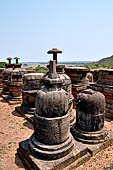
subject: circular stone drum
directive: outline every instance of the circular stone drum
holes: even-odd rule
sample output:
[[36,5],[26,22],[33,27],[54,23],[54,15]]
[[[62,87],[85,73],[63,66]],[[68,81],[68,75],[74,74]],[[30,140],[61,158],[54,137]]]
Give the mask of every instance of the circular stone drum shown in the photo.
[[2,81],[2,77],[4,76],[2,76],[4,69],[5,68],[0,68],[0,88],[3,86]]
[[20,68],[16,68],[10,72],[9,85],[9,98],[15,98],[15,99],[19,97],[21,98],[21,90],[23,86],[23,76],[27,71],[24,69]]
[[9,85],[9,79],[11,72],[13,69],[14,68],[8,68],[4,69],[4,70],[2,74],[2,80],[3,88],[3,92],[1,93],[6,94],[9,92],[9,88],[8,83]]
[[44,73],[28,73],[30,74],[25,74],[23,78],[23,82],[22,97],[22,103],[21,107],[22,111],[24,111],[26,113],[30,114],[34,114],[35,108],[35,100],[38,89],[39,91],[40,85],[40,81],[41,79],[44,75]]
[[104,126],[104,118],[105,102],[105,98],[103,94],[99,92],[91,90],[92,89],[88,89],[83,91],[77,95],[77,103],[76,120],[76,124],[73,126],[72,131],[73,134],[76,139],[85,143],[99,143],[104,141],[106,136],[107,136],[107,131]]
[[36,113],[35,112],[34,119],[34,133],[31,137],[29,141],[29,145],[32,152],[36,155],[38,155],[39,158],[47,160],[53,160],[61,158],[65,156],[71,152],[73,148],[74,144],[74,141],[69,129],[70,129],[70,115],[68,114],[64,115],[64,116],[52,118],[48,118],[40,116]]

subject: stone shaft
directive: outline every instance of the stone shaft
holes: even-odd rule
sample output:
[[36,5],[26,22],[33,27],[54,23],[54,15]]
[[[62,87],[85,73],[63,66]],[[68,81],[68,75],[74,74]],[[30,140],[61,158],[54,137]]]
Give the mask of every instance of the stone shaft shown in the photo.
[[51,61],[50,62],[49,74],[48,77],[53,79],[57,78],[56,68],[56,64],[55,60]]

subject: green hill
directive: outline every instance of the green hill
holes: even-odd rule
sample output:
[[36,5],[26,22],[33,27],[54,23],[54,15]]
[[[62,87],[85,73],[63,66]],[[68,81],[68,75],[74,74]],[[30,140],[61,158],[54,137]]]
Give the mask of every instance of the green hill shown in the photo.
[[113,69],[113,54],[112,56],[104,58],[96,62],[90,63],[85,66],[90,69],[104,68],[109,68]]
[[102,59],[97,62],[99,64],[111,64],[112,63],[113,65],[113,55],[109,57],[107,57]]

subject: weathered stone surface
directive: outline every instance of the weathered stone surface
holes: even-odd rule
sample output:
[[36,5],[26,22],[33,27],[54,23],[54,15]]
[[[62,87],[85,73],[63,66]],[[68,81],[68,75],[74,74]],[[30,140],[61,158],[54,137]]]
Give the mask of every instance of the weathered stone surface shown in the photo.
[[[29,147],[29,140],[27,140],[20,143],[19,144],[19,149],[17,150],[18,154],[22,161],[25,167],[29,170],[33,169],[34,170],[40,169],[41,170],[67,170],[74,169],[81,165],[83,163],[84,163],[89,160],[91,156],[88,152],[88,150],[87,146],[84,145],[79,142],[75,141],[74,145],[75,147],[76,145],[76,150],[74,146],[73,148],[73,150],[68,154],[64,157],[58,159],[54,159],[54,156],[52,160],[39,159],[38,156],[34,157]],[[50,148],[50,145],[49,146]]]
[[62,53],[62,51],[56,48],[52,48],[54,49],[48,51],[47,53],[49,54],[53,54],[53,60],[55,60],[57,65],[57,53]]
[[71,78],[72,82],[72,84],[77,84],[82,82],[83,78],[85,78],[86,75],[89,71],[89,69],[84,67],[65,67],[65,71],[67,75]]
[[106,140],[103,141],[105,142],[93,145],[86,145],[88,148],[89,152],[91,155],[92,156],[93,156],[104,149],[108,147],[112,144],[113,144],[113,132],[112,131],[108,131],[108,135],[106,136]]
[[99,92],[94,91],[90,89],[83,91],[77,95],[77,106],[76,119],[77,127],[82,130],[88,131],[90,132],[99,130],[103,128],[104,124],[104,115],[105,103],[105,99],[104,95]]
[[76,139],[83,142],[84,143],[100,143],[106,141],[107,131],[104,127],[104,115],[105,103],[105,99],[104,95],[99,92],[94,91],[90,89],[88,89],[83,91],[77,95],[77,103],[76,120],[76,124],[74,125],[73,126],[71,130],[74,137]]
[[[66,75],[64,71],[65,65],[59,65],[57,64],[56,66],[56,70],[58,78],[62,79],[64,81],[62,85],[62,89],[64,89],[68,94],[70,99],[69,100],[68,110],[70,115],[70,126],[72,126],[74,124],[75,120],[75,115],[73,109],[73,104],[74,98],[72,94],[72,85],[70,77],[67,75]],[[53,49],[51,50],[47,53],[52,54],[53,54],[53,58],[56,62],[57,63],[57,52],[59,53],[60,51],[60,53],[63,52],[57,49]],[[50,65],[47,65],[48,68],[50,68]]]
[[40,81],[41,79],[44,75],[44,73],[28,73],[30,74],[25,74],[23,77],[23,89],[25,90],[29,90],[27,91],[32,90],[36,90],[40,88]]
[[[10,76],[10,72],[14,69],[12,68],[8,68],[4,69],[4,70],[2,74],[2,79],[3,89],[2,93],[5,94],[7,94],[9,91],[9,86],[8,88],[9,81],[8,81]],[[11,66],[12,66],[12,65],[11,64]]]
[[[83,147],[81,152],[74,149],[75,143],[72,136],[69,131],[70,127],[70,116],[68,112],[69,95],[66,91],[62,90],[62,83],[63,83],[62,79],[61,79],[56,76],[57,78],[54,77],[54,73],[56,73],[56,66],[54,69],[54,66],[56,62],[54,61],[49,63],[51,64],[51,65],[49,73],[52,76],[47,75],[42,78],[42,80],[41,89],[37,92],[36,101],[36,111],[34,117],[34,132],[32,136],[31,136],[29,140],[21,142],[19,145],[18,153],[21,159],[22,159],[24,163],[27,162],[26,166],[28,169],[28,167],[36,169],[53,169],[58,168],[62,169],[66,167],[75,160],[79,158],[78,157],[81,153],[81,157],[84,156],[87,152],[87,146]],[[48,160],[49,164],[44,164],[47,163]],[[30,166],[29,165],[30,162]]]
[[16,68],[10,72],[9,85],[8,84],[9,90],[9,98],[20,97],[22,95],[21,90],[23,86],[23,76],[26,72],[27,74],[26,70],[20,68]]
[[105,115],[107,117],[113,119],[113,114],[112,116],[113,112],[112,114],[112,108],[111,108],[107,105],[112,105],[113,103],[113,69],[102,69],[104,70],[100,70],[99,73],[99,78],[97,82],[98,83],[96,83],[92,85],[90,85],[91,88],[97,91],[99,91],[105,95],[106,102]]
[[36,99],[36,112],[40,115],[44,117],[56,117],[65,115],[66,112],[67,114],[68,108],[69,97],[67,93],[63,89],[59,91],[51,91],[48,93],[45,91],[38,91]]
[[4,87],[3,86],[2,82],[3,74],[2,76],[4,69],[5,68],[0,68],[0,88]]
[[37,115],[37,113],[35,113],[34,118],[34,129],[36,138],[41,142],[44,142],[46,144],[57,144],[62,143],[68,139],[69,135],[70,124],[70,120],[68,119],[70,119],[69,114],[64,115],[64,116],[52,118],[48,118]]
[[67,75],[71,78],[72,84],[72,94],[74,97],[74,108],[76,108],[76,102],[77,94],[83,90],[84,90],[86,89],[89,82],[85,77],[86,77],[86,75],[89,71],[90,70],[84,67],[65,67],[64,69]]
[[34,114],[35,110],[35,103],[36,95],[38,91],[40,88],[40,82],[41,78],[45,75],[42,73],[32,73],[28,74],[25,74],[23,77],[23,87],[21,91],[22,93],[22,102],[21,107],[22,113],[27,114]]
[[98,81],[99,75],[99,70],[101,69],[90,69],[90,73],[94,74],[93,75],[93,81],[96,82]]
[[93,81],[93,74],[89,72],[88,72],[85,77],[85,80],[86,78],[89,82],[90,83],[94,82]]

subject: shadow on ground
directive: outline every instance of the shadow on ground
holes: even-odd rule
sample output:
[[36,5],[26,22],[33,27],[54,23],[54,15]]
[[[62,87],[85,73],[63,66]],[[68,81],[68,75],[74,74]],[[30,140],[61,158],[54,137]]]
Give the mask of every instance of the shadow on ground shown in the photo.
[[23,123],[23,127],[24,126],[32,130],[34,129],[32,124],[29,122],[27,121]]
[[18,117],[22,117],[19,113],[14,110],[13,112],[12,110],[12,113],[13,115]]
[[25,168],[18,156],[17,152],[15,155],[15,163],[18,167],[22,168],[26,169]]

